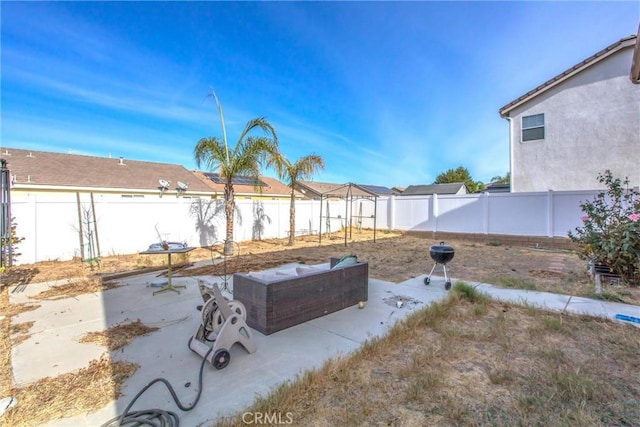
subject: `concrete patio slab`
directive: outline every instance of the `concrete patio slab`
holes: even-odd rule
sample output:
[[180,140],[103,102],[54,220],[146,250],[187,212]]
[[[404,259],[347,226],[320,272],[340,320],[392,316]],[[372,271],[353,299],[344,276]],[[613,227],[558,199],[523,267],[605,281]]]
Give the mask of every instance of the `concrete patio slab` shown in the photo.
[[[124,383],[121,397],[104,408],[91,414],[50,422],[47,426],[97,426],[120,414],[132,399],[143,387],[156,378],[162,377],[171,382],[184,406],[195,401],[198,389],[198,373],[203,359],[190,350],[187,343],[200,324],[200,313],[195,307],[202,303],[196,277],[174,277],[174,283],[187,286],[180,293],[170,292],[154,295],[151,284],[157,277],[156,273],[122,278],[120,287],[97,294],[88,294],[56,301],[49,301],[36,310],[23,313],[13,319],[14,323],[34,321],[30,338],[15,347],[12,355],[15,382],[19,385],[79,369],[107,351],[96,344],[84,344],[77,341],[84,333],[139,319],[146,325],[159,327],[157,331],[136,339],[125,348],[110,352],[114,360],[136,363],[140,368]],[[251,404],[257,396],[267,394],[278,384],[295,379],[306,370],[320,367],[328,359],[345,355],[359,348],[366,340],[385,334],[394,323],[421,308],[446,297],[443,279],[434,276],[430,285],[424,285],[425,274],[398,284],[373,279],[369,279],[369,300],[363,309],[354,306],[266,336],[254,331],[252,335],[258,351],[250,355],[240,344],[231,348],[231,362],[225,369],[217,370],[208,364],[204,366],[202,398],[193,410],[185,412],[178,409],[163,384],[155,384],[134,405],[133,410],[156,408],[177,412],[183,425],[207,425],[216,420],[239,412]],[[615,314],[622,313],[631,316],[640,316],[640,307],[547,293],[498,288],[487,284],[469,283],[498,300],[535,305],[553,310],[602,316],[615,320]],[[37,302],[29,298],[47,285],[29,286],[29,293],[10,294],[11,302]]]

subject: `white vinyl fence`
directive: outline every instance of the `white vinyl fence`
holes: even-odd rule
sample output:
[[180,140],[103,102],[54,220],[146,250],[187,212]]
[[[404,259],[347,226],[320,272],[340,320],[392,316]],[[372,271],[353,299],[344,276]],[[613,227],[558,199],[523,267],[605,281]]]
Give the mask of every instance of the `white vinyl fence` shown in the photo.
[[[16,265],[47,260],[67,260],[81,255],[80,228],[82,224],[84,257],[88,257],[88,233],[95,213],[95,234],[93,238],[93,251],[99,248],[101,256],[135,253],[147,249],[149,245],[162,240],[184,242],[192,246],[206,246],[225,240],[224,201],[183,197],[122,197],[118,195],[94,194],[93,210],[89,193],[80,194],[80,204],[75,193],[60,193],[22,194],[13,192],[11,210],[17,226],[16,235],[25,239],[18,246]],[[581,224],[580,202],[593,199],[597,191],[521,193],[415,196],[380,198],[376,201],[356,198],[350,203],[340,200],[323,201],[321,218],[321,202],[316,200],[296,201],[296,231],[300,234],[317,234],[318,230],[335,232],[348,225],[344,218],[350,218],[351,226],[384,230],[425,231],[555,237],[566,237],[568,231]],[[238,199],[234,235],[235,242],[251,240],[288,237],[289,228],[289,200],[250,200]]]

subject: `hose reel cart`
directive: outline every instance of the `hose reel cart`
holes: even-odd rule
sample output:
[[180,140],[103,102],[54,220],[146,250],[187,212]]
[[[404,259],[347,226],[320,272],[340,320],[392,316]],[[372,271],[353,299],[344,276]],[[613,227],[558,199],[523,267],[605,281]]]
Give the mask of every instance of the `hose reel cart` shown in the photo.
[[188,345],[192,351],[204,358],[217,369],[224,369],[230,363],[230,349],[236,343],[240,344],[251,354],[255,352],[256,348],[251,331],[246,323],[246,309],[240,301],[228,300],[222,295],[217,283],[210,284],[200,278],[199,282],[201,289],[205,288],[211,290],[211,296],[201,308],[201,323],[196,333],[190,339]]

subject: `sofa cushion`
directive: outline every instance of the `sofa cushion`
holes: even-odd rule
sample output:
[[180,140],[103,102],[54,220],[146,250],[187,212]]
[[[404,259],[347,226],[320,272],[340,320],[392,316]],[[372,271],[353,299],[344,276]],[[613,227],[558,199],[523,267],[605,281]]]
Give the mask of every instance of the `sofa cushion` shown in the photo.
[[345,267],[356,264],[357,262],[357,256],[355,255],[349,255],[344,257],[330,269],[333,269],[331,270]]
[[310,266],[302,266],[300,267],[296,267],[296,271],[299,276],[315,273],[323,271],[327,271],[329,269]]
[[296,270],[296,268],[288,268],[286,269],[281,269],[275,270],[275,274],[278,276],[297,276],[298,274]]
[[261,271],[259,272],[249,272],[248,275],[255,278],[256,279],[262,281],[271,281],[278,280],[282,278],[282,276],[278,275],[277,275],[275,271]]

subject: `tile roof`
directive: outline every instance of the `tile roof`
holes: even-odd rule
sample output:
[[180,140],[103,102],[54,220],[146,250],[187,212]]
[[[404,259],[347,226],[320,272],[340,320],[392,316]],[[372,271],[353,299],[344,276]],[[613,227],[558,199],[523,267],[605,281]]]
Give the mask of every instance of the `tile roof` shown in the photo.
[[212,193],[211,189],[202,182],[194,177],[193,173],[180,165],[140,161],[118,158],[111,158],[7,148],[1,148],[0,157],[6,160],[12,177],[13,185],[17,188],[67,187],[77,189],[88,188],[136,191],[158,191],[160,178],[171,182],[169,192],[174,192],[179,181],[188,184],[188,192],[205,193]]
[[421,195],[444,194],[457,194],[461,187],[466,185],[463,183],[448,183],[444,184],[418,185],[411,185],[406,188],[401,194],[401,196]]
[[621,39],[565,71],[549,80],[504,106],[499,110],[500,116],[504,118],[508,116],[510,111],[533,98],[543,92],[553,87],[594,64],[616,52],[626,48],[634,46],[636,42],[637,36],[633,35]]

